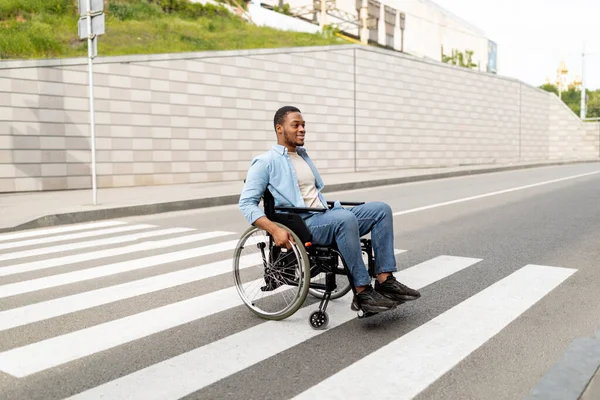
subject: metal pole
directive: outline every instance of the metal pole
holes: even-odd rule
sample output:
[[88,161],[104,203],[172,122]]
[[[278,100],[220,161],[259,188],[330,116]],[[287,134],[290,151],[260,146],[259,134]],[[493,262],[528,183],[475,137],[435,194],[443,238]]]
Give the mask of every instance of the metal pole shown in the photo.
[[88,60],[89,90],[89,94],[91,133],[91,148],[92,180],[93,200],[93,204],[97,206],[97,187],[96,178],[95,133],[94,104],[93,77],[93,53],[91,13],[91,0],[88,0],[87,20],[88,36]]
[[581,100],[580,113],[580,117],[582,120],[586,118],[587,113],[586,106],[586,100],[585,102],[586,94],[586,88],[585,83],[586,85],[585,70],[585,41],[583,45],[582,60],[582,74],[581,93]]

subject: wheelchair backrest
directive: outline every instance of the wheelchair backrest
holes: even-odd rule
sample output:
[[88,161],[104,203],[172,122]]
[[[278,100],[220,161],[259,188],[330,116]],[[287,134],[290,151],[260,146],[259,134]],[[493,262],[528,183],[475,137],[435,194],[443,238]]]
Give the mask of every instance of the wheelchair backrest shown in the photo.
[[302,243],[312,242],[312,235],[301,216],[298,213],[276,212],[274,198],[269,189],[266,189],[263,195],[264,209],[265,214],[269,220],[279,223],[287,227],[296,234]]
[[[263,207],[266,217],[273,222],[277,222],[287,227],[296,234],[302,243],[312,242],[312,234],[299,214],[291,213],[275,213],[275,203],[273,195],[268,188],[263,192],[262,200],[263,198]],[[244,184],[246,181],[244,178]]]

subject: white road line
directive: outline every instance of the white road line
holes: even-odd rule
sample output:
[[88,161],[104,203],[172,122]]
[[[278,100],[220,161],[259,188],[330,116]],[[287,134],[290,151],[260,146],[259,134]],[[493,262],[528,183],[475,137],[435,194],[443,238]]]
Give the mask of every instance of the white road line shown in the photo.
[[[4,285],[0,286],[0,298],[12,296],[35,291],[98,278],[130,271],[138,270],[154,266],[229,250],[234,248],[240,240],[234,240],[216,244],[174,253],[168,253],[120,262],[112,264],[46,277]],[[155,249],[151,242],[146,242],[146,250]]]
[[[72,399],[93,399],[100,398],[121,399],[142,398],[146,400],[155,399],[177,399],[201,389],[217,381],[328,331],[314,330],[308,324],[308,317],[318,306],[312,305],[301,309],[289,318],[281,321],[268,321],[215,342],[143,369],[76,395]],[[8,352],[0,354],[0,369],[12,375],[21,377],[58,365],[56,357],[67,351],[72,358],[68,343],[74,343],[74,337],[63,339],[66,347],[55,347],[59,343],[47,342],[40,350],[28,346]],[[418,289],[422,287],[413,284],[410,277],[418,277],[417,283],[430,284],[453,274],[441,262],[436,270],[430,269],[421,274],[417,271],[421,266],[412,267],[395,274],[399,280]],[[351,295],[329,303],[328,310],[330,325],[333,328],[356,318],[356,313],[350,309]],[[469,258],[464,258],[463,269],[481,260]],[[90,344],[104,339],[98,335],[88,339]],[[156,318],[150,318],[156,323]]]
[[[233,259],[229,259],[205,265],[186,269],[109,287],[33,304],[0,312],[0,331],[5,330],[82,310],[165,289],[230,272],[232,267]],[[241,262],[250,264],[240,265],[241,269],[250,268],[261,261],[260,255],[243,256]],[[426,262],[420,268],[435,267],[430,262]],[[395,249],[395,254],[401,254],[407,250]],[[448,267],[452,267],[453,261],[449,261]],[[410,279],[419,279],[417,276]]]
[[157,227],[154,225],[147,225],[128,225],[119,227],[90,231],[47,237],[0,244],[0,250],[3,250],[12,248],[29,246],[56,242],[60,241],[73,240],[90,237],[110,234],[143,229],[151,227]]
[[[0,331],[44,320],[98,306],[181,285],[230,272],[232,268],[233,259],[229,259],[209,264],[177,271],[100,289],[21,307],[0,312]],[[241,257],[241,261],[248,264],[240,266],[241,270],[259,264],[262,260],[259,254]]]
[[[503,279],[423,325],[358,361],[299,395],[294,399],[310,399],[326,397],[330,399],[362,398],[366,396],[378,398],[412,399],[470,354],[495,335],[573,274],[577,270],[533,265],[528,265]],[[365,371],[377,379],[377,385],[363,378]]]
[[[128,241],[138,240],[139,238],[155,236],[155,232],[151,231],[152,232],[139,233],[126,236],[120,236],[82,242],[72,243],[68,243],[63,245],[47,247],[43,247],[34,249],[15,252],[0,255],[0,261],[11,260],[21,258],[50,254],[61,252],[100,246],[111,244],[116,244]],[[134,226],[127,226],[128,230],[136,230],[154,227],[151,225],[136,225]],[[192,229],[189,228],[176,228],[181,232]]]
[[437,257],[427,260],[413,267],[403,271],[403,278],[409,280],[413,285],[421,287],[427,286],[432,281],[432,277],[438,276],[440,265],[443,265],[444,271],[450,275],[460,271],[465,268],[465,262],[470,262],[474,264],[482,260],[480,259],[442,255]]
[[121,225],[125,224],[127,222],[117,221],[105,221],[86,224],[81,224],[64,226],[53,228],[29,230],[15,233],[6,233],[0,235],[0,241],[5,241],[39,236],[48,235],[67,232],[71,232],[89,229]]
[[[0,276],[4,276],[26,272],[39,270],[81,262],[120,255],[128,254],[140,251],[153,250],[173,246],[230,235],[232,232],[215,231],[213,232],[201,233],[178,238],[165,239],[156,241],[149,241],[122,247],[107,249],[85,253],[48,259],[13,265],[8,267],[0,267]],[[160,236],[168,233],[181,232],[179,229],[185,230],[189,228],[172,228],[177,230],[168,229],[163,231],[154,231],[152,235],[147,235],[144,237]],[[117,243],[124,243],[128,241],[132,241],[137,239],[123,236]],[[130,238],[125,240],[122,238]]]
[[[0,371],[5,371],[16,377],[22,377],[83,357],[169,329],[243,304],[234,286],[204,295],[196,297],[102,324],[19,348],[0,353]],[[288,289],[281,287],[277,290],[265,293],[264,298]],[[55,355],[51,359],[41,360],[38,356],[43,353]],[[264,281],[260,279],[255,281],[247,282],[248,285],[259,284]],[[53,354],[59,348],[68,350],[61,354]]]
[[596,174],[600,173],[600,171],[592,171],[594,172],[585,173],[566,177],[537,183],[523,186],[515,187],[503,190],[491,192],[479,195],[472,196],[444,202],[415,208],[401,211],[394,212],[393,215],[395,216],[408,214],[425,210],[444,206],[468,201],[511,192],[530,188],[554,183]]

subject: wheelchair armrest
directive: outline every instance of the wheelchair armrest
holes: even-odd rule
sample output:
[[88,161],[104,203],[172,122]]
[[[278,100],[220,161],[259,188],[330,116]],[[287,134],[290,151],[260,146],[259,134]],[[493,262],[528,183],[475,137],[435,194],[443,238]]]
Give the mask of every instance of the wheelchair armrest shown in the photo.
[[[365,204],[365,202],[354,202],[340,201],[340,203],[343,207],[344,205],[351,206],[356,206]],[[335,202],[333,201],[327,201],[327,202],[329,206],[333,206]]]
[[316,208],[296,207],[275,207],[275,210],[280,211],[287,211],[300,213],[303,212],[324,212],[327,210],[323,208]]
[[[327,209],[319,208],[296,207],[275,207],[275,210],[280,211],[286,211],[298,213],[305,212],[325,212]],[[340,202],[341,205],[354,206],[365,204],[364,202],[347,202],[343,201],[345,202]],[[326,202],[331,209],[335,202],[331,201]]]

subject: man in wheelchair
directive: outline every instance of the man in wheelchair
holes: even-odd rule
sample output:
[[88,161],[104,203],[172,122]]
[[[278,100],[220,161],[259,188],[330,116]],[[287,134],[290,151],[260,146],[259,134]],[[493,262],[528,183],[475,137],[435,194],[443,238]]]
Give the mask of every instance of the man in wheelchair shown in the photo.
[[[392,209],[384,202],[371,202],[345,209],[338,202],[330,209],[321,191],[324,186],[322,179],[303,146],[305,142],[305,122],[299,108],[287,106],[276,111],[274,118],[274,126],[278,143],[269,151],[257,157],[252,161],[239,202],[239,208],[249,223],[270,233],[277,247],[289,247],[289,242],[294,240],[290,234],[267,218],[258,206],[264,192],[268,188],[277,206],[327,209],[323,212],[307,212],[301,215],[312,236],[312,244],[325,246],[335,243],[350,271],[357,295],[355,299],[364,311],[375,313],[391,309],[404,302],[418,299],[421,293],[398,282],[392,273],[397,270],[394,252],[394,237]],[[360,238],[370,232],[375,260],[375,286],[371,286],[371,279],[362,257]]]

